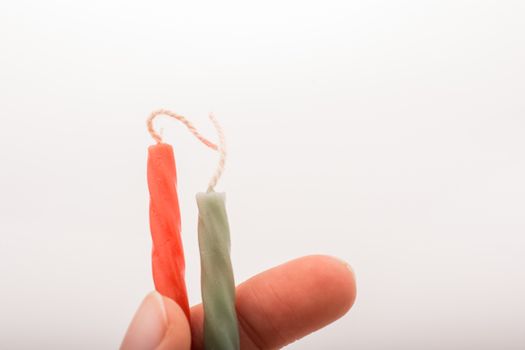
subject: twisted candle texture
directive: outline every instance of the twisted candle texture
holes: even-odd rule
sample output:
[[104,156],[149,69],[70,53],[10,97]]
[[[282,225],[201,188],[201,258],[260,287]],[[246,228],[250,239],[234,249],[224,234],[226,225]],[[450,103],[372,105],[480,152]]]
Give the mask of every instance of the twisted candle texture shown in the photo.
[[150,226],[153,243],[152,259],[153,277],[156,289],[159,293],[172,299],[182,308],[189,321],[190,315],[189,306],[184,278],[185,270],[185,263],[180,232],[180,214],[176,183],[177,179],[175,163],[172,147],[168,144],[160,143],[149,147],[147,173],[150,196]]
[[235,306],[235,288],[233,272],[230,257],[230,237],[229,226],[225,206],[225,194],[211,191],[204,193],[198,193],[196,197],[199,210],[198,231],[201,265],[201,288],[204,310],[204,344],[206,350],[235,350],[240,348],[238,327]]

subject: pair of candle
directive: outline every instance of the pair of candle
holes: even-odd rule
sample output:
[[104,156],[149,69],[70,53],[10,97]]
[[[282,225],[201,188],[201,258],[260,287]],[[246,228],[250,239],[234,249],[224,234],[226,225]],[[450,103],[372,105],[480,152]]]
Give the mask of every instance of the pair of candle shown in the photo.
[[158,144],[149,147],[147,173],[150,196],[150,226],[153,243],[152,259],[153,277],[156,290],[163,295],[169,297],[179,304],[189,321],[190,311],[184,277],[185,271],[185,263],[181,235],[180,211],[177,193],[177,174],[172,146],[162,142],[161,138],[153,128],[153,119],[159,115],[166,115],[181,121],[205,145],[220,152],[219,166],[208,187],[207,192],[196,195],[199,213],[198,222],[198,236],[201,266],[201,289],[204,311],[204,344],[206,349],[225,349],[232,350],[239,349],[239,336],[235,306],[235,288],[233,272],[230,257],[230,233],[225,204],[225,193],[215,193],[214,188],[223,171],[226,156],[224,137],[222,130],[214,117],[209,116],[218,132],[220,141],[218,146],[201,136],[189,121],[182,116],[166,110],[159,110],[152,113],[148,119],[148,130]]

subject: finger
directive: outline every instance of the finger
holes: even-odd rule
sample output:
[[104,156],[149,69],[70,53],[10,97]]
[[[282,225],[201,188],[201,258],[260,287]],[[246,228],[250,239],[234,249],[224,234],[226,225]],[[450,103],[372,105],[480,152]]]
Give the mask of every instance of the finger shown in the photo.
[[[353,304],[356,294],[355,282],[353,273],[347,264],[335,258],[324,256],[309,256],[294,260],[264,272],[243,283],[237,288],[236,303],[236,309],[240,327],[241,349],[245,350],[256,349],[262,350],[280,348],[330,323],[339,318],[347,312]],[[191,324],[192,328],[192,349],[199,350],[203,349],[202,338],[203,310],[201,304],[192,308]]]
[[158,292],[151,292],[144,300],[135,315],[131,323],[125,336],[120,349],[125,350],[189,350],[191,339],[189,324],[183,311],[174,301],[166,297],[161,296]]

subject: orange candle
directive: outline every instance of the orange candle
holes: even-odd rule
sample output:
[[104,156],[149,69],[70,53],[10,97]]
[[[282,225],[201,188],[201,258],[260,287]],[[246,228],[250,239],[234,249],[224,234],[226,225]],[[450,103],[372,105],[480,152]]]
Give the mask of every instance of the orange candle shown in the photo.
[[181,233],[180,213],[177,192],[177,177],[173,150],[169,144],[159,143],[148,148],[147,176],[150,195],[150,228],[153,242],[152,257],[153,278],[156,290],[161,294],[174,300],[184,311],[189,321],[190,312],[184,276],[185,272],[185,263],[180,231]]

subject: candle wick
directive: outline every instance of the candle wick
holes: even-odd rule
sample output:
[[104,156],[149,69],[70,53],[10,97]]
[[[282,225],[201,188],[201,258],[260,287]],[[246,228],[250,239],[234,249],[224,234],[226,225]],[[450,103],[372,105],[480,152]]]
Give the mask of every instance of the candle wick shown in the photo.
[[156,132],[153,126],[153,120],[158,116],[163,115],[168,116],[177,120],[184,124],[193,135],[205,145],[211,149],[219,152],[219,161],[215,171],[209,182],[207,191],[212,192],[220,179],[224,171],[226,158],[226,144],[224,132],[216,117],[211,112],[209,117],[218,135],[219,141],[218,145],[210,141],[201,135],[190,121],[185,117],[165,109],[159,109],[151,113],[147,120],[147,128],[152,138],[158,143],[162,143],[162,129],[160,134]]
[[225,167],[226,157],[227,154],[225,137],[223,129],[216,118],[213,113],[210,113],[209,117],[215,128],[217,132],[219,140],[218,149],[217,149],[220,155],[218,164],[215,172],[209,182],[208,188],[207,192],[212,192],[217,183],[221,177]]
[[183,123],[193,135],[208,147],[214,150],[218,150],[218,146],[201,135],[189,120],[183,116],[175,113],[171,111],[163,109],[159,109],[151,113],[147,120],[147,127],[150,134],[154,140],[158,143],[162,143],[162,137],[155,130],[153,126],[153,121],[157,116],[161,115],[165,115],[173,118]]

